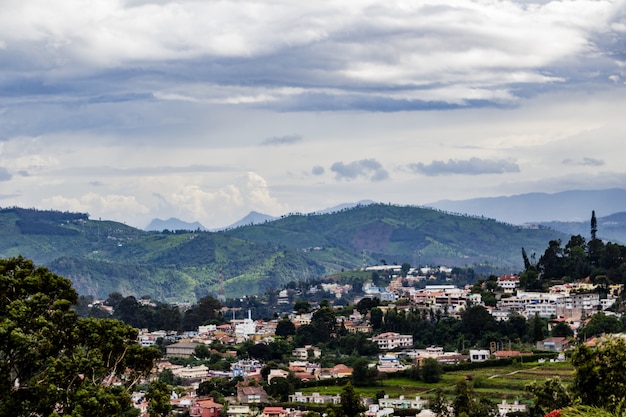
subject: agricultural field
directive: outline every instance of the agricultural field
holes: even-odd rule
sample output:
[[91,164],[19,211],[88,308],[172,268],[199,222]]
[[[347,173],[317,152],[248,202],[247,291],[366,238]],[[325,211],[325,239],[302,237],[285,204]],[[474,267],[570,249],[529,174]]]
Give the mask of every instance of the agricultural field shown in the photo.
[[[565,385],[569,385],[573,379],[574,369],[570,362],[554,363],[547,363],[530,362],[501,367],[492,367],[470,370],[463,370],[444,373],[440,382],[432,384],[416,381],[406,378],[395,378],[391,375],[386,379],[379,380],[376,386],[360,387],[354,389],[363,397],[375,397],[377,393],[382,391],[391,397],[397,397],[401,395],[408,397],[420,396],[427,399],[437,388],[441,388],[448,397],[453,398],[457,381],[463,378],[467,380],[477,396],[483,396],[499,404],[504,398],[509,402],[517,400],[523,403],[530,400],[530,395],[525,391],[525,387],[534,382],[540,383],[555,376],[559,376]],[[306,393],[319,392],[323,394],[340,394],[342,386],[329,386],[327,387],[311,387],[298,390]]]

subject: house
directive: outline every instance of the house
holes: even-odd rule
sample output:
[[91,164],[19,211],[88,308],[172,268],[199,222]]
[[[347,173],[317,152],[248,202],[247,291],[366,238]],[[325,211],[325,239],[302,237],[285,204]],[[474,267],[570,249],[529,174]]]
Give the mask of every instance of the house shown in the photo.
[[372,337],[371,340],[378,344],[379,348],[383,350],[394,350],[400,348],[408,348],[412,347],[413,343],[413,335],[402,335],[398,333],[392,332],[386,332],[379,335]]
[[262,412],[261,417],[285,417],[288,415],[288,411],[282,407],[265,407]]
[[538,350],[545,350],[557,352],[561,352],[569,347],[570,343],[568,339],[564,337],[551,337],[537,342],[536,346]]
[[517,400],[510,404],[505,401],[507,400],[502,400],[502,403],[497,405],[499,413],[501,417],[506,417],[507,413],[527,413],[527,406],[524,404],[520,404]]
[[340,378],[351,377],[352,375],[353,369],[346,366],[346,365],[342,364],[338,364],[331,369],[331,376],[334,378]]
[[271,369],[267,377],[267,383],[269,384],[273,378],[286,378],[289,376],[289,372],[281,369]]
[[173,375],[178,376],[184,379],[193,379],[204,378],[208,376],[209,372],[209,368],[202,364],[194,367],[189,366],[173,370]]
[[232,404],[228,406],[227,412],[227,416],[230,417],[247,417],[251,415],[251,410],[249,406],[245,405],[236,405]]
[[388,417],[393,416],[394,411],[393,408],[383,408],[376,404],[370,404],[368,410],[363,413],[363,417]]
[[321,395],[318,391],[311,394],[304,394],[301,392],[294,392],[296,393],[289,396],[289,402],[307,403],[320,404],[340,404],[341,400],[340,395]]
[[390,398],[389,395],[384,395],[384,397],[378,400],[378,404],[381,408],[404,409],[421,409],[426,408],[428,404],[428,400],[421,399],[418,395],[414,398],[406,398],[402,395],[397,398]]
[[243,386],[237,388],[237,398],[238,402],[245,405],[250,404],[266,403],[268,400],[268,396],[262,387],[258,386]]
[[490,357],[490,351],[485,349],[481,349],[483,350],[471,350],[469,351],[470,355],[470,361],[473,362],[483,362],[489,359]]
[[195,342],[179,342],[166,346],[166,357],[179,357],[186,358],[191,357],[193,354],[194,356],[195,348],[200,344]]
[[220,417],[222,408],[222,404],[216,403],[211,396],[210,398],[196,400],[195,404],[191,405],[189,409],[189,413],[190,417]]
[[313,358],[317,358],[321,357],[321,350],[319,347],[308,345],[301,348],[295,348],[292,352],[292,356],[297,359],[302,360],[307,360],[310,352]]

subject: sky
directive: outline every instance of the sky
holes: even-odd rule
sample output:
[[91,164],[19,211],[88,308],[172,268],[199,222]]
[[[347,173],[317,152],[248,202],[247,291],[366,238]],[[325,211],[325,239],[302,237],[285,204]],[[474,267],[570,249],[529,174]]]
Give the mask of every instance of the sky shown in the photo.
[[625,188],[626,176],[626,0],[466,0],[418,1],[322,0],[307,2],[279,0],[0,0],[0,207],[21,207],[89,213],[92,219],[115,220],[143,229],[153,218],[176,218],[214,228],[231,225],[252,210],[275,216],[298,212],[307,213],[345,203],[369,200],[404,205],[423,205],[444,199],[455,200],[536,192]]

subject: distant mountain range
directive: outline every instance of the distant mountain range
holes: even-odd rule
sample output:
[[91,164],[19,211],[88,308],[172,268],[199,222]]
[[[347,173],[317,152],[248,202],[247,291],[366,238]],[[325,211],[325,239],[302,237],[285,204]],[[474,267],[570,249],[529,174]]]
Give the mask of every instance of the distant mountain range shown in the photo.
[[262,293],[270,288],[279,288],[289,282],[317,278],[344,270],[354,270],[366,265],[404,263],[430,265],[489,267],[511,272],[518,272],[522,266],[521,247],[529,253],[543,253],[549,241],[555,239],[567,240],[569,236],[551,229],[539,227],[520,227],[481,217],[449,214],[432,209],[375,203],[340,209],[328,214],[295,214],[256,224],[250,218],[244,225],[217,232],[203,232],[194,224],[194,232],[183,232],[177,227],[161,232],[147,232],[117,222],[90,220],[87,214],[15,208],[0,209],[0,258],[21,255],[49,268],[56,273],[71,279],[79,293],[103,297],[114,291],[138,296],[147,295],[163,300],[193,301],[206,294],[223,294],[228,297]]
[[574,222],[589,221],[594,209],[597,217],[605,216],[626,211],[626,189],[608,189],[606,190],[569,191],[551,194],[543,193],[532,193],[503,197],[478,198],[463,200],[443,200],[425,205],[452,213],[460,213],[479,216],[483,216],[505,222],[518,225],[530,223],[551,222]]

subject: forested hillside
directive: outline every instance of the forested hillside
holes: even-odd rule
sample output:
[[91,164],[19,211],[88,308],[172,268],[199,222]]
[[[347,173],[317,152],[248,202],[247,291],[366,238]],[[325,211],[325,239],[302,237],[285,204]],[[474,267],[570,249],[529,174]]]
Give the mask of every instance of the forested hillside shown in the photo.
[[147,232],[112,221],[91,220],[87,214],[14,208],[0,209],[0,257],[24,256],[72,280],[79,293],[103,297],[114,291],[140,296],[149,295],[162,300],[181,300],[194,301],[202,295],[223,293],[228,297],[260,293],[270,288],[278,288],[289,282],[315,278],[346,269],[359,269],[365,260],[366,265],[385,263],[460,266],[486,264],[515,272],[522,270],[521,247],[530,253],[543,251],[547,241],[567,238],[563,234],[546,228],[532,229],[513,226],[484,218],[453,215],[434,210],[415,207],[374,204],[327,214],[304,215],[294,214],[261,225],[245,226],[221,232],[181,231]]

